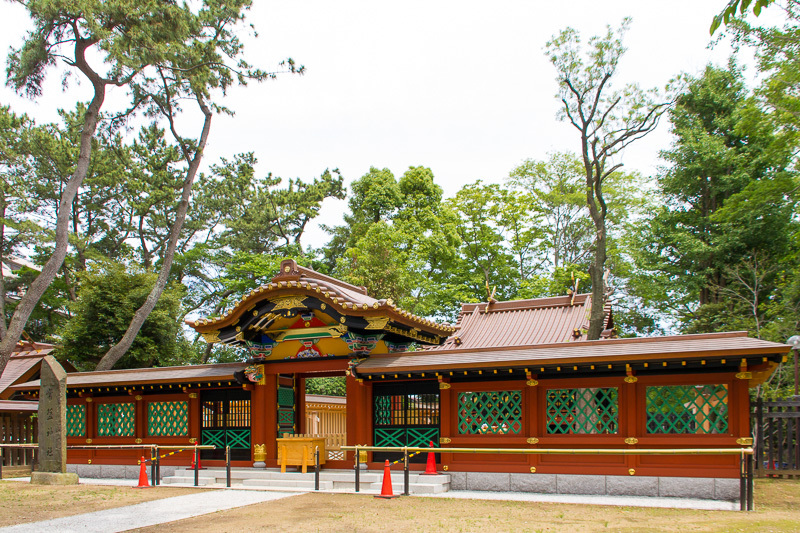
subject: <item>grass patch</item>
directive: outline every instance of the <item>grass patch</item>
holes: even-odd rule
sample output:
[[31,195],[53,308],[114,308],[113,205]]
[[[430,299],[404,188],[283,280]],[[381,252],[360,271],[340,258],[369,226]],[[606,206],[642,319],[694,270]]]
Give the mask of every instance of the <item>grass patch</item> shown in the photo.
[[130,487],[87,485],[55,486],[37,485],[19,481],[0,481],[0,527],[69,516],[145,502],[194,492],[199,489],[159,487],[148,489],[136,490]]
[[[582,532],[612,531],[617,532],[672,532],[677,530],[699,532],[797,532],[800,528],[800,482],[789,480],[756,480],[756,512],[686,510],[586,505],[450,499],[417,497],[380,500],[370,496],[350,494],[307,494],[206,515],[168,524],[171,532],[195,532],[201,529],[226,532],[267,530],[271,531],[366,532],[428,532],[432,531],[473,532],[548,532],[559,531]],[[147,533],[161,530],[164,526],[138,530]]]

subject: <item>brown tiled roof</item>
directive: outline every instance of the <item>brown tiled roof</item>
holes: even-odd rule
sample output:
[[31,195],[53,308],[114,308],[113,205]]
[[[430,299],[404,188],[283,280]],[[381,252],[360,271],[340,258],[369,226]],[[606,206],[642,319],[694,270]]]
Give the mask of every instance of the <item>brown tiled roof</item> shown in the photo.
[[16,400],[0,400],[0,412],[38,412],[38,401]]
[[[227,363],[223,364],[155,368],[132,369],[71,373],[67,374],[67,386],[71,388],[80,387],[133,385],[157,383],[186,383],[222,381],[234,380],[233,373],[246,367],[247,363]],[[15,390],[30,390],[39,388],[39,380],[37,380],[10,387]]]
[[0,377],[0,398],[9,398],[13,392],[8,388],[21,379],[25,377],[29,379],[44,357],[50,354],[55,349],[54,345],[39,343],[22,342],[17,345]]
[[[522,346],[566,342],[585,339],[585,332],[591,307],[591,299],[589,294],[577,294],[579,295],[501,302],[463,304],[456,327],[457,331],[440,346],[429,348],[434,351],[447,350],[455,348],[466,349],[515,346]],[[611,326],[610,306],[606,306],[606,328]]]
[[216,318],[205,318],[193,321],[187,319],[186,323],[201,333],[205,333],[235,324],[240,317],[257,302],[267,299],[290,295],[308,295],[320,299],[333,306],[341,313],[358,316],[374,316],[385,315],[406,325],[441,336],[447,336],[455,330],[451,325],[438,323],[416,315],[397,307],[391,299],[376,299],[367,295],[365,287],[358,287],[298,265],[294,260],[286,260],[281,263],[281,271],[271,282],[253,290],[242,298],[233,308]]
[[745,332],[733,332],[677,336],[583,341],[516,347],[468,349],[432,350],[401,354],[376,355],[360,363],[355,369],[359,375],[418,371],[431,372],[440,370],[520,367],[540,365],[593,363],[606,361],[627,362],[679,359],[689,357],[733,357],[749,355],[786,354],[790,351],[790,346],[747,337]]

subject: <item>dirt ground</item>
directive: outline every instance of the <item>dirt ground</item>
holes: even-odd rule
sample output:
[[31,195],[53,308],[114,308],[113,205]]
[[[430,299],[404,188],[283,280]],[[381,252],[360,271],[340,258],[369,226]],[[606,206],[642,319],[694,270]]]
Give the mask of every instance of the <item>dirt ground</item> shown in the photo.
[[[702,511],[621,507],[408,497],[382,501],[366,495],[344,494],[306,494],[202,516],[138,530],[144,532],[168,531],[181,532],[213,531],[218,532],[261,531],[373,532],[382,531],[400,532],[441,531],[493,533],[507,531],[521,532],[552,531],[587,532],[601,531],[644,532],[690,531],[695,532],[800,532],[800,480],[756,480],[756,512]],[[33,486],[26,483],[0,481],[0,526],[72,515],[190,493],[201,489],[161,487],[141,490],[124,487],[81,485],[66,487]]]
[[0,481],[0,527],[23,523],[50,519],[130,505],[153,500],[193,493],[199,489],[159,487],[146,489],[134,489],[130,487],[83,485],[62,486],[58,487],[39,485],[32,485],[26,482],[12,481]]
[[[800,532],[800,482],[785,480],[758,480],[755,492],[757,511],[748,513],[727,511],[702,511],[519,502],[488,501],[411,497],[384,500],[362,495],[307,494],[170,523],[167,529],[171,532],[195,532],[199,530],[221,532],[259,531],[301,532],[429,532],[433,531],[464,532],[527,532],[550,531],[579,532],[611,531],[628,532],[671,532],[675,531],[710,532]],[[137,530],[148,533],[165,530],[163,526]]]

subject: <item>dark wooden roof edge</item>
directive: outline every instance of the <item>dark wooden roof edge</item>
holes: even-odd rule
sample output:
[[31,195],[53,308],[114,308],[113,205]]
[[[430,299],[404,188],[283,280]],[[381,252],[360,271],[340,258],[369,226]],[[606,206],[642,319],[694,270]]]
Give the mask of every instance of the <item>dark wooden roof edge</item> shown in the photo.
[[38,401],[22,400],[0,400],[0,412],[12,412],[16,411],[21,412],[34,412],[38,411]]
[[516,360],[451,362],[447,363],[436,362],[391,366],[365,368],[355,367],[358,375],[373,375],[383,373],[412,373],[453,370],[482,370],[498,368],[525,368],[546,367],[600,364],[634,364],[665,361],[677,361],[693,359],[723,358],[756,357],[771,355],[783,355],[772,351],[767,352],[748,349],[713,352],[692,352],[619,355],[620,354],[562,358],[522,359]]
[[[534,349],[542,349],[564,347],[565,345],[586,347],[595,346],[626,344],[653,343],[683,340],[717,338],[747,337],[747,331],[709,333],[666,336],[606,339],[595,340],[589,341],[585,340],[520,346],[503,346],[472,348],[461,348],[421,350],[417,352],[408,352],[401,354],[383,354],[370,356],[371,361],[382,358],[393,358],[399,355],[408,356],[423,356],[469,353],[504,351],[514,351]],[[758,339],[752,339],[775,346],[785,347],[787,353],[791,346]]]
[[235,306],[220,317],[208,319],[186,320],[187,325],[202,333],[207,333],[225,327],[233,325],[242,315],[254,306],[257,302],[277,296],[286,296],[300,294],[314,297],[330,305],[335,306],[337,312],[354,316],[374,316],[378,314],[388,315],[390,319],[411,328],[418,328],[431,334],[441,337],[445,337],[455,331],[454,327],[447,324],[442,324],[413,314],[398,307],[390,300],[377,300],[371,305],[346,301],[341,295],[333,296],[325,296],[324,291],[317,292],[316,288],[309,286],[314,282],[310,280],[288,281],[281,280],[277,285],[273,282],[255,289],[246,295]]
[[[358,365],[356,369],[359,374],[368,374],[436,368],[468,369],[472,368],[507,367],[577,364],[583,364],[595,362],[646,362],[654,360],[670,360],[707,357],[734,357],[752,355],[785,355],[790,351],[791,346],[746,337],[746,332],[719,333],[630,339],[614,339],[599,341],[582,341],[523,347],[486,348],[460,351],[465,354],[463,360],[442,360],[440,356],[448,354],[444,352],[422,352],[418,354],[390,354],[373,356]],[[557,355],[558,350],[566,348],[583,351],[598,347],[625,344],[639,344],[632,341],[646,341],[707,340],[718,338],[743,338],[751,340],[745,347],[705,348],[664,352],[655,350],[593,355]],[[467,355],[471,353],[494,353],[499,356],[507,354],[510,356],[517,352],[527,353],[533,350],[540,352],[540,357],[501,358],[494,361],[470,359]],[[546,352],[554,352],[549,358]],[[450,352],[458,354],[458,349]]]
[[[133,369],[124,369],[95,372],[79,372],[67,374],[67,388],[82,386],[88,387],[95,386],[116,386],[129,384],[136,385],[153,383],[198,382],[214,381],[223,378],[227,380],[229,375],[227,372],[221,372],[212,376],[199,374],[200,371],[208,369],[221,370],[230,369],[230,379],[232,379],[233,373],[246,367],[248,363],[242,362],[236,363],[223,363],[200,365]],[[8,388],[15,390],[27,390],[39,388],[40,380],[36,380],[11,386]],[[137,377],[119,379],[119,376],[135,373]],[[175,371],[183,373],[190,371],[188,375],[174,376]],[[95,379],[104,377],[109,378],[100,382]],[[92,378],[84,382],[83,378]]]

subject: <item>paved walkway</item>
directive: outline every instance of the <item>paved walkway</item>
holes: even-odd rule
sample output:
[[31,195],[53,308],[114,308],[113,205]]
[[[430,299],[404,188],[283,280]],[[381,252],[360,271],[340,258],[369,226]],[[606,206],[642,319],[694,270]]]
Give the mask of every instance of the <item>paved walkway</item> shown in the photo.
[[740,509],[738,502],[711,500],[676,498],[595,495],[542,494],[536,493],[508,492],[467,491],[450,491],[446,493],[418,495],[426,497],[464,499],[502,500],[507,501],[522,501],[548,503],[559,503],[601,505],[613,506],[663,508],[736,511]]
[[200,493],[173,497],[122,507],[67,517],[0,528],[1,533],[40,533],[44,531],[57,531],[61,533],[113,533],[165,523],[219,511],[292,496],[298,493],[266,492],[231,490],[201,491]]

